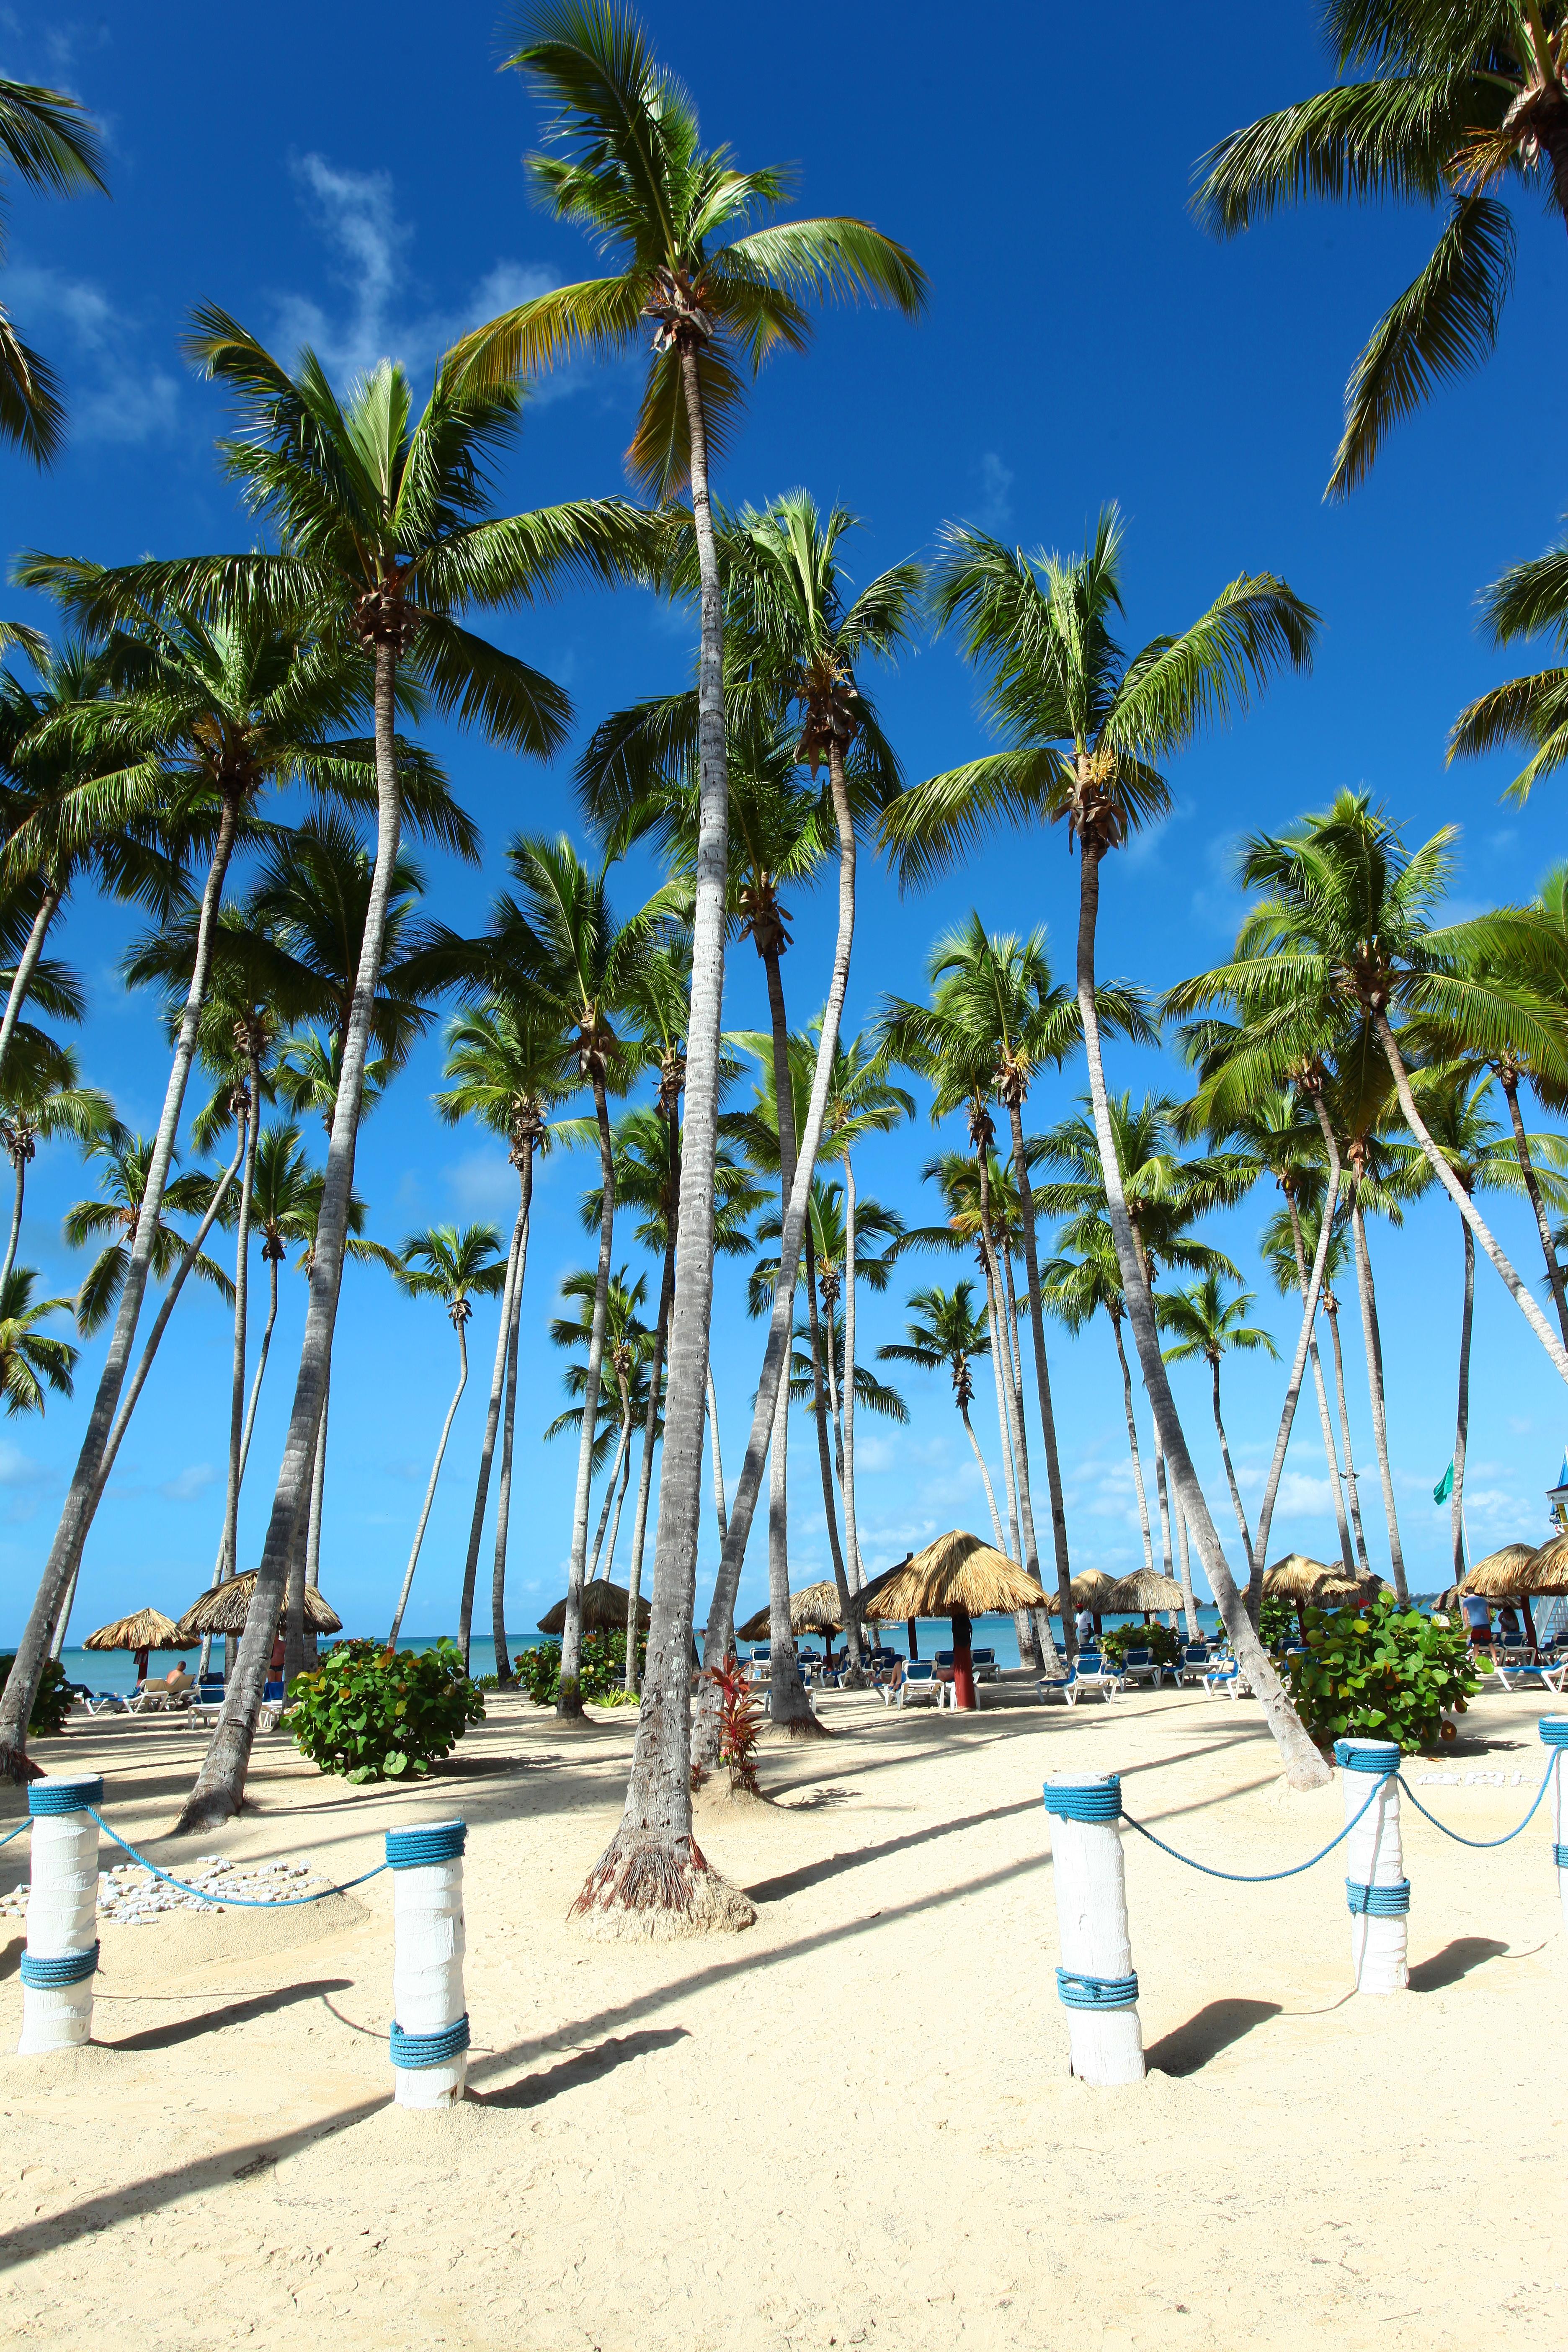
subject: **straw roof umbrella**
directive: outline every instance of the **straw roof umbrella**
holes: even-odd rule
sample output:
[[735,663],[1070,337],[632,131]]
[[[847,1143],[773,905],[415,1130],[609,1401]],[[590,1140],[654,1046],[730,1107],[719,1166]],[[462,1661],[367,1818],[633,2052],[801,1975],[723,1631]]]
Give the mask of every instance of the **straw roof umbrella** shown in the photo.
[[953,1529],[937,1538],[887,1580],[881,1590],[862,1602],[863,1617],[888,1622],[928,1616],[948,1615],[952,1624],[955,1696],[960,1707],[976,1706],[971,1655],[973,1615],[1047,1608],[1047,1596],[1038,1584],[1009,1559],[974,1535]]
[[1305,1609],[1308,1603],[1321,1607],[1368,1597],[1375,1589],[1375,1581],[1347,1578],[1342,1570],[1298,1553],[1289,1553],[1264,1571],[1263,1595],[1294,1604],[1301,1637],[1305,1641]]
[[[626,1632],[631,1595],[628,1589],[599,1577],[583,1586],[581,1623],[584,1631]],[[564,1595],[538,1622],[539,1632],[558,1637],[563,1633],[568,1599]],[[637,1620],[638,1631],[647,1632],[652,1616],[648,1601],[639,1595]]]
[[1154,1612],[1182,1608],[1184,1598],[1179,1583],[1158,1571],[1143,1569],[1116,1582],[1105,1599],[1102,1613],[1142,1613],[1147,1623]]
[[1505,1545],[1472,1566],[1458,1588],[1460,1595],[1473,1594],[1489,1600],[1520,1601],[1522,1605],[1529,1641],[1533,1648],[1536,1635],[1530,1597],[1568,1593],[1568,1541],[1559,1535],[1538,1549],[1518,1542]]
[[[842,1618],[836,1582],[830,1580],[811,1584],[791,1594],[790,1617],[792,1633],[822,1633],[830,1635],[841,1629]],[[750,1641],[767,1640],[771,1624],[771,1605],[765,1604],[738,1630],[739,1637]]]
[[147,1607],[87,1635],[82,1647],[96,1651],[127,1650],[134,1654],[138,1681],[147,1678],[149,1650],[176,1646],[180,1637],[174,1622],[156,1608]]
[[[243,1632],[255,1593],[258,1571],[247,1571],[202,1594],[183,1617],[177,1629],[177,1641],[192,1643],[208,1634],[237,1634]],[[316,1587],[305,1586],[304,1624],[317,1633],[341,1632],[342,1621]],[[280,1596],[279,1621],[284,1603]]]
[[[1071,1580],[1068,1591],[1075,1611],[1088,1610],[1093,1618],[1098,1631],[1100,1619],[1108,1605],[1108,1596],[1115,1589],[1118,1580],[1104,1571],[1090,1570],[1082,1571]],[[1053,1590],[1047,1604],[1048,1614],[1059,1614],[1059,1595]]]

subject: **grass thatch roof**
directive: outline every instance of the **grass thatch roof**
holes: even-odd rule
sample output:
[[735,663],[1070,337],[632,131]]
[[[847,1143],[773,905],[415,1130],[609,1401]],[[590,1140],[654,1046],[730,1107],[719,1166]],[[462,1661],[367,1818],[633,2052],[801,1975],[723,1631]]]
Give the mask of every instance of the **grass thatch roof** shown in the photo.
[[1519,1542],[1505,1545],[1473,1566],[1458,1588],[1462,1594],[1474,1594],[1492,1601],[1568,1593],[1568,1539],[1558,1535],[1538,1549]]
[[1347,1583],[1342,1569],[1293,1551],[1265,1570],[1263,1590],[1265,1596],[1292,1602],[1318,1601],[1327,1586]]
[[951,1615],[955,1609],[966,1610],[970,1615],[1047,1607],[1047,1598],[1039,1585],[1003,1554],[973,1535],[955,1530],[940,1537],[887,1579],[880,1591],[863,1601],[863,1617],[889,1622]]
[[[836,1581],[829,1580],[810,1584],[791,1595],[790,1613],[792,1633],[836,1633],[842,1628],[842,1616]],[[738,1638],[752,1642],[768,1640],[771,1627],[771,1605],[766,1604],[737,1630]]]
[[[1118,1581],[1103,1570],[1089,1570],[1073,1578],[1069,1589],[1074,1609],[1087,1609],[1095,1613],[1101,1613],[1109,1604],[1108,1596],[1116,1587]],[[1047,1603],[1049,1614],[1059,1615],[1059,1599],[1054,1588]]]
[[96,1651],[167,1649],[178,1645],[180,1635],[174,1622],[155,1608],[148,1607],[87,1635],[82,1647]]
[[[581,1623],[584,1631],[626,1633],[630,1600],[629,1590],[601,1577],[584,1584]],[[564,1631],[568,1597],[563,1595],[539,1622],[537,1630],[548,1635],[561,1636]],[[637,1622],[640,1631],[647,1631],[651,1614],[647,1601],[639,1594]]]
[[1143,1569],[1116,1582],[1100,1607],[1102,1613],[1124,1613],[1178,1609],[1184,1605],[1184,1597],[1180,1585],[1159,1571]]
[[[208,1634],[237,1634],[243,1632],[255,1593],[258,1571],[247,1571],[204,1593],[184,1615],[176,1631],[176,1642],[188,1644]],[[304,1624],[316,1633],[341,1632],[342,1620],[316,1588],[307,1585],[304,1593]]]

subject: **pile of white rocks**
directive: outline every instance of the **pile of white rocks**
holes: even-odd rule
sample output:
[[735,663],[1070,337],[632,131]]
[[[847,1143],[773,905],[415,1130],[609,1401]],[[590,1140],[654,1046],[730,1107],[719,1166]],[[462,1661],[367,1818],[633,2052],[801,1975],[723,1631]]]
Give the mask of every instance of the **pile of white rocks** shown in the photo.
[[1483,1787],[1499,1788],[1534,1785],[1522,1771],[1515,1770],[1510,1773],[1500,1770],[1469,1770],[1461,1775],[1458,1773],[1427,1772],[1415,1776],[1419,1785],[1448,1787]]
[[[199,1856],[178,1873],[188,1887],[203,1890],[196,1894],[166,1883],[141,1865],[125,1862],[100,1874],[98,1902],[100,1918],[128,1925],[142,1925],[169,1912],[219,1911],[245,1903],[271,1903],[324,1891],[324,1884],[304,1861],[279,1860],[250,1864],[237,1864],[220,1855]],[[24,1917],[29,1891],[26,1882],[0,1896],[0,1920]]]

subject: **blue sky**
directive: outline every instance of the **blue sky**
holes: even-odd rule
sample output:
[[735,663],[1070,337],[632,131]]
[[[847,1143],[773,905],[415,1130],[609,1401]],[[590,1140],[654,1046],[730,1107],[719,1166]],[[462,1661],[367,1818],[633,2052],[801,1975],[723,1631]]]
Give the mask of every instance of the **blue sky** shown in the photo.
[[[1556,786],[1520,814],[1499,806],[1504,767],[1443,769],[1445,733],[1459,703],[1506,672],[1472,629],[1477,590],[1556,531],[1550,384],[1564,381],[1562,230],[1522,210],[1518,281],[1496,360],[1405,427],[1349,505],[1322,505],[1346,374],[1373,318],[1424,257],[1431,223],[1419,214],[1309,210],[1219,247],[1186,214],[1192,161],[1228,128],[1321,85],[1327,72],[1308,5],[1125,10],[1112,56],[1091,13],[1053,5],[990,11],[984,42],[954,42],[950,11],[804,1],[789,12],[651,6],[656,42],[695,88],[708,139],[799,170],[799,209],[868,215],[920,256],[934,299],[919,326],[869,312],[828,315],[812,353],[769,369],[721,490],[735,502],[802,483],[865,519],[848,562],[862,579],[963,517],[1029,544],[1072,545],[1107,499],[1126,515],[1131,639],[1184,624],[1241,569],[1275,569],[1322,611],[1317,669],[1176,765],[1176,812],[1106,875],[1100,967],[1161,987],[1225,952],[1241,905],[1231,877],[1237,835],[1364,786],[1418,837],[1459,824],[1458,907],[1527,894],[1563,847]],[[3,542],[118,560],[247,543],[210,453],[223,405],[182,367],[176,339],[194,302],[220,302],[284,352],[309,338],[342,379],[390,351],[420,372],[462,326],[590,266],[583,243],[530,209],[519,164],[538,127],[525,86],[505,73],[492,0],[376,13],[279,0],[263,17],[153,0],[134,14],[0,9],[2,70],[75,89],[106,126],[113,202],[16,203],[3,299],[69,383],[72,445],[50,477],[0,457]],[[373,1268],[346,1277],[334,1382],[323,1586],[354,1628],[389,1613],[456,1363],[440,1309],[403,1301]],[[76,1632],[147,1600],[177,1612],[210,1575],[221,1514],[229,1332],[219,1305],[183,1300],[90,1540]],[[1450,1453],[1460,1248],[1446,1202],[1374,1233],[1397,1496],[1413,1583],[1440,1580],[1447,1528],[1429,1492]],[[884,991],[917,992],[931,939],[973,903],[994,929],[1048,925],[1058,965],[1070,958],[1077,872],[1059,835],[999,840],[960,877],[910,901],[866,860],[848,1017],[861,1023]],[[525,1629],[563,1586],[574,1450],[537,1439],[561,1399],[543,1327],[561,1273],[585,1260],[575,1196],[587,1171],[559,1157],[541,1181],[525,1309],[510,1620]],[[1540,1532],[1567,1419],[1555,1377],[1486,1268],[1479,1278],[1470,1478],[1476,1546]],[[436,1034],[363,1130],[358,1180],[384,1241],[437,1219],[508,1216],[512,1179],[494,1147],[435,1119]],[[689,625],[640,595],[574,599],[495,629],[569,688],[584,731],[609,708],[685,677]],[[861,1512],[868,1565],[985,1509],[945,1384],[908,1378],[909,1429],[863,1426]],[[1100,1335],[1054,1349],[1071,1534],[1078,1563],[1128,1568],[1137,1556],[1114,1358]],[[500,494],[515,508],[622,488],[637,370],[579,369],[541,389]],[[0,1433],[0,1639],[23,1621],[97,1376],[101,1343],[85,1353],[77,1401]],[[126,915],[84,903],[59,944],[90,988],[83,1064],[139,1127],[155,1122],[165,1067],[153,1006],[119,984]],[[441,747],[487,841],[483,875],[426,856],[431,910],[476,929],[511,833],[574,824],[568,760],[542,772],[455,737]],[[879,688],[889,729],[915,780],[980,748],[972,679],[944,643],[923,646]],[[477,1371],[458,1419],[407,1622],[424,1632],[453,1622],[494,1322],[482,1307],[471,1330]],[[292,1380],[304,1285],[290,1270],[243,1510],[247,1560],[263,1527]],[[58,1223],[83,1182],[73,1152],[56,1146],[34,1168],[22,1254],[60,1291],[80,1277]],[[730,1468],[738,1465],[761,1343],[731,1276],[721,1278],[712,1339]],[[1308,1405],[1290,1455],[1277,1546],[1332,1552],[1316,1417]],[[1279,1376],[1230,1373],[1227,1413],[1245,1486],[1257,1496],[1279,1407]],[[920,1125],[863,1153],[861,1190],[928,1222],[917,1172],[935,1139]],[[831,908],[822,891],[799,898],[785,986],[803,1022],[826,986]],[[797,1420],[793,1556],[801,1579],[827,1567],[806,1424]],[[1344,1321],[1363,1488],[1380,1546],[1362,1353],[1350,1297]],[[1219,1520],[1224,1493],[1201,1376],[1177,1381]],[[726,1020],[761,1020],[760,967],[749,946],[732,955]],[[1254,1279],[1262,1196],[1213,1229]],[[896,1335],[904,1288],[938,1272],[927,1262],[862,1315],[867,1348]],[[1160,1054],[1119,1053],[1112,1076],[1141,1091],[1179,1082]],[[1521,1265],[1533,1271],[1529,1225],[1509,1202],[1497,1223]],[[1035,1118],[1059,1116],[1080,1080],[1041,1087]],[[983,1381],[975,1420],[995,1469],[995,1415]],[[1266,1293],[1260,1315],[1287,1344],[1292,1318]],[[650,880],[634,866],[618,886],[628,905]],[[763,1597],[760,1544],[742,1599]]]

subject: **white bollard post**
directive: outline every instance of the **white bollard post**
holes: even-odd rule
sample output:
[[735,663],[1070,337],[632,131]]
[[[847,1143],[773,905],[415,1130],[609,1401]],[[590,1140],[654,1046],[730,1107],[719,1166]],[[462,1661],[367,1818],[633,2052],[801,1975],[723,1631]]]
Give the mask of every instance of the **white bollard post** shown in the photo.
[[1568,1925],[1568,1808],[1564,1802],[1563,1780],[1564,1749],[1568,1748],[1568,1717],[1542,1717],[1539,1719],[1540,1739],[1552,1750],[1552,1768],[1551,1815],[1553,1853],[1565,1925]]
[[1111,2086],[1142,2081],[1145,2068],[1126,1904],[1119,1774],[1085,1782],[1045,1781],[1044,1802],[1049,1819],[1061,1960],[1057,1971],[1058,1994],[1068,2011],[1072,2073],[1092,2085]]
[[[1352,1969],[1357,1993],[1382,1996],[1408,1987],[1407,1949],[1409,1885],[1404,1870],[1398,1785],[1392,1776],[1400,1764],[1400,1751],[1394,1743],[1363,1739],[1342,1739],[1335,1742],[1334,1758],[1342,1769],[1346,1822],[1357,1822],[1346,1841],[1346,1890],[1351,1919]],[[1368,1804],[1369,1790],[1377,1789]]]
[[26,1947],[19,1964],[25,2009],[18,2053],[34,2054],[85,2044],[90,2040],[94,1976],[97,1967],[98,1824],[85,1808],[102,1802],[102,1777],[91,1775],[65,1779],[41,1779],[29,1784],[27,1793],[31,1821],[29,1894],[26,1915]]
[[394,2016],[390,2040],[397,2104],[416,2108],[447,2107],[461,2101],[466,2083],[468,2029],[464,1987],[463,1857],[467,1824],[458,1819],[386,1832],[385,1857],[394,1874],[395,1942]]

